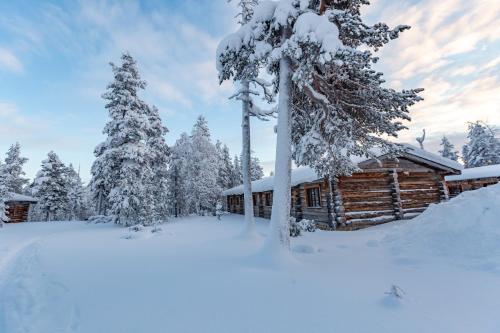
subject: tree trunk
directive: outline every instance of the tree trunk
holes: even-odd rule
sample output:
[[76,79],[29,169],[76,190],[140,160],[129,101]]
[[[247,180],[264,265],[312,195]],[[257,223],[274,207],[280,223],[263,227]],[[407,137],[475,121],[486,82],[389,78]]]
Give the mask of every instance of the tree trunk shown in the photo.
[[[290,108],[291,100],[290,96],[291,90],[291,62],[289,57],[284,57],[280,60],[278,114],[276,156],[275,165],[274,186],[270,233],[268,240],[271,246],[276,244],[280,248],[289,251],[290,247],[289,222],[290,218],[290,195],[291,173],[291,129]],[[284,29],[283,41],[289,36],[289,29]]]
[[251,155],[250,132],[250,107],[249,86],[249,82],[245,80],[242,83],[243,96],[242,105],[242,170],[244,193],[245,234],[248,236],[255,234],[255,227],[253,207],[253,200],[251,184]]

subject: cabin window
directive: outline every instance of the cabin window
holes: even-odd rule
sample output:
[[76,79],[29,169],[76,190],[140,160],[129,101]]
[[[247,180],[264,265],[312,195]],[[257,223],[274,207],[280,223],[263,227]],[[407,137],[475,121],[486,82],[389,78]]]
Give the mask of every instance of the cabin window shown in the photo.
[[265,193],[265,206],[272,206],[272,193]]
[[306,190],[307,198],[307,203],[308,207],[321,207],[320,192],[320,188],[318,187],[311,187],[313,188],[309,188]]

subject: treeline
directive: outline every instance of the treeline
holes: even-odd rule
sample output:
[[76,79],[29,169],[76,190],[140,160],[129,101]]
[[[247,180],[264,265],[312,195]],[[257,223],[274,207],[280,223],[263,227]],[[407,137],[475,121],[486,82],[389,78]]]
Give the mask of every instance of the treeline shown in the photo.
[[[95,160],[91,168],[92,178],[88,185],[84,186],[79,174],[72,165],[66,166],[53,151],[49,153],[32,183],[24,177],[23,165],[28,160],[20,155],[20,146],[18,142],[9,149],[4,164],[0,162],[0,218],[7,220],[4,202],[10,193],[23,193],[35,197],[38,201],[30,213],[30,221],[82,220],[89,218],[110,220],[125,226],[140,224],[147,225],[164,222],[171,216],[182,216],[192,214],[214,214],[222,190],[242,184],[242,173],[240,159],[237,155],[231,158],[228,147],[219,141],[213,143],[207,121],[203,116],[199,116],[190,134],[183,133],[172,147],[167,146],[164,136],[169,130],[162,124],[157,107],[149,105],[139,98],[139,92],[146,88],[146,82],[141,80],[135,60],[128,54],[123,54],[120,66],[111,64],[114,78],[103,95],[109,117],[103,131],[107,138],[94,150]],[[253,180],[263,178],[263,170],[258,159],[253,156],[251,170]]]
[[[468,123],[467,143],[463,145],[461,157],[464,164],[465,168],[470,168],[498,164],[500,164],[500,140],[496,136],[496,130],[488,125],[487,123],[480,121]],[[454,145],[450,142],[446,136],[443,136],[441,142],[441,149],[439,152],[443,157],[458,161],[460,156]]]

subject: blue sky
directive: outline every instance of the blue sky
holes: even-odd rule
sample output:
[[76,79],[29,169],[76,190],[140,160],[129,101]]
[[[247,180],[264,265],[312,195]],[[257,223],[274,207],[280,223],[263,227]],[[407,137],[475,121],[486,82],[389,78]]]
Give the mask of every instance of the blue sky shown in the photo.
[[[214,138],[227,143],[233,155],[240,150],[240,105],[227,99],[234,89],[230,83],[218,85],[214,57],[215,50],[220,39],[235,28],[235,8],[224,0],[144,1],[112,1],[84,0],[78,1],[0,1],[0,137],[0,152],[5,152],[11,143],[18,141],[22,144],[24,153],[30,160],[26,166],[27,173],[32,178],[48,151],[55,150],[64,162],[81,166],[83,178],[88,181],[93,149],[103,138],[101,132],[107,116],[101,96],[111,76],[109,61],[117,61],[121,53],[127,50],[137,59],[142,76],[149,84],[142,98],[159,107],[163,119],[170,131],[166,140],[172,144],[182,131],[189,131],[197,116],[202,113],[207,117]],[[426,148],[435,152],[440,135],[446,133],[457,146],[463,144],[466,122],[481,119],[500,127],[500,3],[496,0],[471,1],[459,0],[434,0],[404,1],[377,0],[363,11],[368,22],[384,21],[392,25],[407,23],[413,28],[380,52],[379,69],[386,73],[387,85],[396,88],[425,87],[425,100],[413,109],[410,130],[401,133],[401,141],[412,142],[424,127],[428,133]],[[253,120],[253,148],[268,172],[273,168],[274,148],[273,122],[260,122]]]

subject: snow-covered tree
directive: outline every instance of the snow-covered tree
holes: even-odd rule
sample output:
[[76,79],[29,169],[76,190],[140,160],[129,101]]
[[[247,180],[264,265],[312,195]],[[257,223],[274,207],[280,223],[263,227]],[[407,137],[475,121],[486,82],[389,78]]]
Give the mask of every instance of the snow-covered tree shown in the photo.
[[217,183],[218,173],[218,165],[219,163],[215,146],[211,141],[210,134],[207,121],[203,116],[199,116],[192,130],[190,138],[191,146],[187,169],[187,187],[189,190],[187,194],[188,205],[190,212],[200,214],[207,212],[215,212],[216,203],[221,191]]
[[382,87],[382,74],[372,70],[372,64],[377,60],[370,49],[377,50],[390,40],[398,37],[399,33],[409,27],[399,26],[392,30],[382,22],[370,27],[361,21],[360,6],[369,2],[362,0],[344,0],[332,1],[282,0],[261,3],[255,9],[251,20],[221,42],[217,55],[217,65],[220,81],[232,78],[238,80],[248,78],[248,68],[264,66],[275,78],[275,90],[279,92],[275,177],[269,246],[280,245],[275,249],[289,249],[290,179],[292,148],[293,143],[293,155],[298,165],[311,165],[322,175],[333,177],[353,172],[357,168],[350,158],[351,154],[372,157],[371,149],[376,146],[387,152],[394,151],[399,147],[382,139],[382,135],[394,137],[403,126],[400,120],[409,120],[408,107],[419,100],[417,89],[399,92]]
[[[274,101],[274,95],[268,88],[270,85],[258,77],[259,66],[249,61],[241,63],[240,69],[247,74],[241,77],[240,87],[237,93],[231,97],[242,101],[242,140],[241,167],[242,181],[244,189],[245,235],[249,237],[255,236],[255,227],[253,207],[253,198],[251,184],[252,179],[250,127],[250,117],[253,116],[263,119],[273,114],[275,110],[265,111],[259,108],[253,100],[252,95],[258,95],[255,88],[260,87],[263,93],[264,99],[270,102]],[[254,12],[254,7],[258,5],[259,0],[239,0],[238,3],[241,11],[238,15],[240,25],[245,26],[251,19]]]
[[151,204],[150,208],[153,222],[165,222],[169,213],[168,200],[168,165],[170,152],[165,140],[164,136],[169,130],[163,125],[157,107],[147,107],[149,123],[148,137],[146,143],[148,152],[147,155],[149,158],[148,165],[149,163],[151,174],[143,174],[145,179],[143,180],[147,187],[147,202]]
[[443,157],[456,161],[458,160],[458,152],[455,148],[453,144],[450,142],[446,136],[443,136],[440,144],[442,148],[439,152]]
[[85,190],[82,183],[79,173],[74,168],[71,163],[66,169],[67,189],[67,199],[68,203],[67,207],[66,218],[69,220],[83,220],[86,216],[86,205]]
[[243,182],[242,168],[239,157],[236,155],[235,154],[233,161],[233,167],[232,178],[233,186],[236,186],[242,184]]
[[5,183],[9,192],[22,193],[24,188],[28,183],[28,179],[23,177],[25,174],[23,170],[23,166],[29,159],[20,156],[20,149],[21,147],[19,143],[15,143],[8,149],[7,155],[5,159],[5,163],[3,173],[3,177],[6,177]]
[[3,227],[4,222],[8,222],[9,220],[7,214],[7,207],[5,202],[9,193],[6,182],[7,178],[7,177],[4,176],[4,165],[3,165],[0,160],[0,228]]
[[32,191],[33,195],[38,199],[35,212],[36,220],[52,221],[57,220],[63,220],[66,216],[68,204],[68,191],[67,168],[60,160],[56,153],[52,151],[48,153],[47,158],[42,162],[40,171],[37,173]]
[[191,146],[189,135],[186,133],[182,133],[180,137],[171,148],[171,157],[168,171],[169,205],[175,217],[186,215],[189,213],[187,205],[187,197],[188,189],[187,185],[188,175],[187,176],[188,169]]
[[141,78],[135,60],[127,52],[121,56],[121,65],[110,64],[115,78],[107,87],[107,92],[102,96],[107,102],[105,106],[110,118],[103,131],[107,136],[106,140],[95,149],[96,159],[92,167],[92,190],[100,214],[104,211],[103,207],[106,207],[107,213],[113,217],[116,223],[126,226],[152,223],[147,198],[148,184],[143,183],[144,176],[153,174],[150,163],[152,158],[148,145],[148,140],[150,128],[150,109],[138,96],[139,91],[145,89],[146,83]]
[[487,165],[500,164],[500,140],[495,137],[495,130],[491,128],[486,124],[477,120],[476,122],[468,124],[468,135],[467,133],[468,142],[463,146],[462,153],[463,158],[466,168],[478,167]]
[[256,157],[252,157],[251,160],[251,180],[254,181],[262,178],[264,175],[263,169],[261,165],[260,164],[260,160]]
[[222,144],[218,142],[219,143],[215,145],[218,150],[219,162],[218,181],[219,187],[224,190],[225,189],[231,188],[235,186],[233,182],[233,165],[231,159],[229,150],[227,146]]

